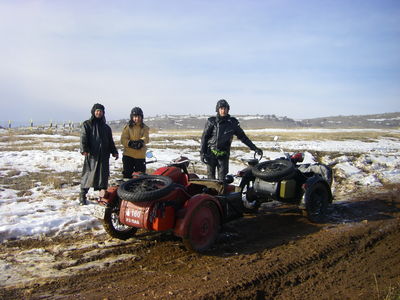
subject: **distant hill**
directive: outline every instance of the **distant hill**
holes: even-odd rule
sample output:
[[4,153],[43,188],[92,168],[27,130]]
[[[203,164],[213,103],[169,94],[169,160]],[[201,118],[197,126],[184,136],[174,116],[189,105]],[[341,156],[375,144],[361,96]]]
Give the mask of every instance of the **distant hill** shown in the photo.
[[[286,117],[279,117],[275,115],[233,115],[239,120],[242,127],[246,129],[277,128],[400,128],[400,112],[390,113],[367,115],[335,116],[308,119],[296,120]],[[152,129],[176,130],[181,129],[203,129],[206,121],[209,116],[205,115],[200,116],[186,115],[165,115],[153,117],[145,118],[144,122]],[[122,120],[112,121],[108,122],[114,131],[121,131],[123,127],[128,121],[126,118]]]
[[307,127],[316,127],[339,128],[393,128],[400,127],[400,112],[393,113],[389,113],[368,115],[361,115],[341,116],[327,117],[323,118],[305,119],[301,122]]

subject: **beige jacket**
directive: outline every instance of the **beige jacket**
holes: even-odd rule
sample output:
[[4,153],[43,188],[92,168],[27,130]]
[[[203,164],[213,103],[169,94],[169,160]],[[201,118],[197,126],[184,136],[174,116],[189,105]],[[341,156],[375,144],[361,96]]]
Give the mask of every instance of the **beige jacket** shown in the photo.
[[[147,148],[146,144],[149,143],[149,127],[144,124],[142,126],[136,124],[130,128],[128,124],[124,126],[121,136],[121,143],[124,148],[123,155],[138,159],[144,159],[146,152]],[[128,146],[128,142],[131,140],[138,140],[143,139],[145,145],[140,149],[133,149]]]

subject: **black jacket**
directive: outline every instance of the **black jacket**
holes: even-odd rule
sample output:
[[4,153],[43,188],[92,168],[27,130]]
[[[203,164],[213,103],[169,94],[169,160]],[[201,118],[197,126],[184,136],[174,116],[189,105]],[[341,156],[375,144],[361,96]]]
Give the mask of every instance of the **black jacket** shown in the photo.
[[243,130],[240,126],[239,121],[235,118],[228,115],[224,117],[218,115],[213,117],[208,118],[203,133],[201,141],[201,147],[200,154],[209,154],[211,150],[225,151],[229,156],[232,141],[234,135],[252,150],[256,150],[256,147],[246,135]]
[[84,122],[82,126],[80,144],[80,149],[81,153],[86,152],[90,153],[90,155],[98,157],[99,156],[105,156],[109,157],[111,153],[112,154],[118,153],[114,143],[111,129],[106,123],[104,119],[98,120],[94,118],[89,119]]
[[81,187],[86,188],[94,187],[95,190],[107,188],[108,184],[109,170],[109,162],[110,154],[117,154],[118,152],[115,146],[113,139],[111,128],[106,124],[105,119],[98,120],[92,117],[91,119],[84,122],[82,126],[81,134],[80,149],[81,153],[88,151],[89,155],[85,157],[82,174]]

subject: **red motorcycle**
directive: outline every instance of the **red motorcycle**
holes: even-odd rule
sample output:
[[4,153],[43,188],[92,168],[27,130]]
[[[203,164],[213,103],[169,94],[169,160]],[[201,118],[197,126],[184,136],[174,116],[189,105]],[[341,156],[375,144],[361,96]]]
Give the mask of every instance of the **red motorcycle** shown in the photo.
[[182,238],[184,245],[190,250],[201,252],[209,248],[214,242],[218,235],[221,224],[242,215],[242,200],[240,192],[235,192],[235,186],[232,185],[233,177],[229,176],[223,181],[204,179],[200,179],[196,174],[187,172],[190,161],[187,157],[180,157],[164,167],[159,168],[150,175],[144,174],[136,174],[133,179],[123,182],[118,186],[110,186],[106,192],[99,197],[98,201],[99,205],[95,207],[94,215],[101,220],[107,233],[113,237],[124,240],[134,236],[139,228],[156,231],[172,230],[175,235]]
[[332,200],[330,185],[331,170],[327,167],[319,164],[307,165],[297,165],[304,158],[302,153],[291,155],[287,154],[279,159],[260,162],[262,156],[258,158],[243,160],[249,165],[238,174],[241,179],[239,186],[233,186],[234,177],[228,174],[224,181],[208,179],[201,179],[194,173],[189,173],[188,168],[190,161],[187,157],[180,157],[166,166],[156,169],[151,175],[143,174],[135,174],[133,179],[123,182],[119,185],[110,187],[98,199],[99,206],[95,207],[94,215],[101,220],[107,233],[116,238],[125,240],[135,235],[139,228],[155,231],[172,230],[175,235],[182,238],[183,242],[187,249],[199,252],[203,252],[211,247],[216,239],[223,223],[242,216],[244,212],[255,212],[263,202],[275,200],[302,205],[303,204],[310,220],[319,221],[325,216],[327,207]]

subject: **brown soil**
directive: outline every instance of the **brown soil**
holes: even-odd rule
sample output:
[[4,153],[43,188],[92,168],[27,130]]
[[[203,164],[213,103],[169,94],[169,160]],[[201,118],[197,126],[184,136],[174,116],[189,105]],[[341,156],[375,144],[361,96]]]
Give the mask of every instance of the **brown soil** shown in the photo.
[[[5,299],[178,299],[400,299],[400,199],[398,186],[383,191],[361,192],[345,202],[337,201],[330,207],[329,218],[324,224],[311,224],[296,207],[280,205],[263,207],[257,215],[249,215],[224,225],[216,245],[204,255],[196,254],[187,251],[180,240],[169,233],[153,233],[143,232],[133,239],[123,242],[109,239],[105,234],[95,236],[89,234],[72,237],[8,242],[0,246],[1,254],[42,247],[49,254],[53,254],[53,271],[66,272],[62,275],[47,276],[43,274],[34,274],[30,281],[4,285],[0,291],[0,298]],[[112,263],[106,263],[99,267],[96,262],[114,259]],[[88,247],[74,247],[79,242]],[[85,269],[78,269],[82,265],[86,265]]]

